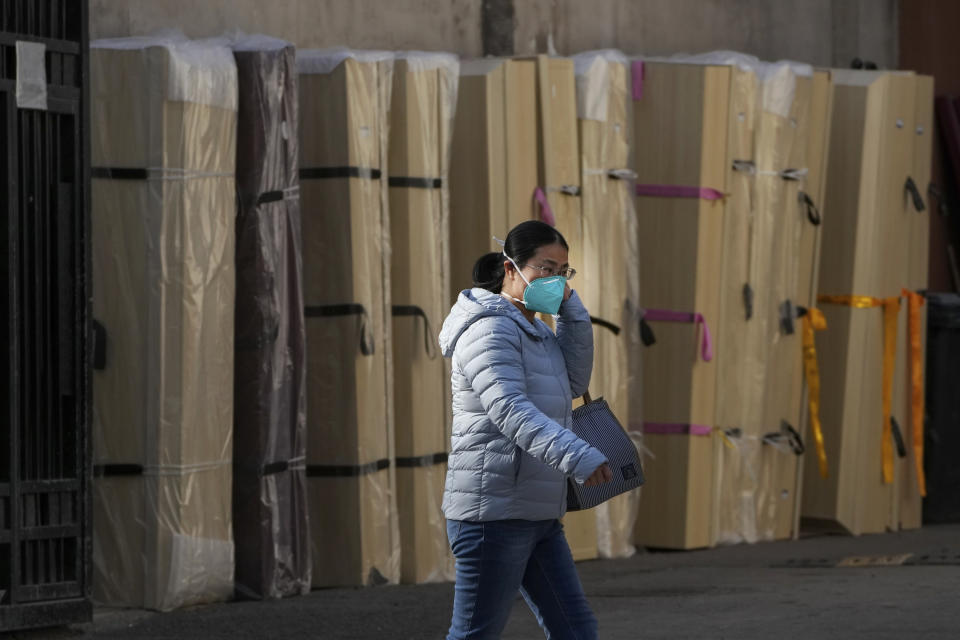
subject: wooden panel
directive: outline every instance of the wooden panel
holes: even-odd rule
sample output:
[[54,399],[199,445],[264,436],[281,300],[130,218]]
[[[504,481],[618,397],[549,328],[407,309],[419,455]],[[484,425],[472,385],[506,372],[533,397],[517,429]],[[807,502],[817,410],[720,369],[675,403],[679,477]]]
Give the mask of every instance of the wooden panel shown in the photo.
[[[300,75],[301,116],[301,187],[305,305],[307,309],[307,358],[308,434],[307,455],[310,495],[314,586],[355,585],[399,580],[399,549],[393,468],[354,476],[323,475],[322,469],[333,465],[357,468],[393,459],[393,422],[391,366],[389,262],[382,241],[389,233],[382,181],[373,177],[310,178],[310,170],[348,166],[373,171],[384,166],[389,69],[385,64],[346,59],[329,73]],[[310,308],[346,304],[362,304],[365,313],[318,318]],[[362,341],[372,343],[373,351],[363,354]],[[355,522],[344,536],[344,522]]]
[[472,287],[472,269],[476,260],[485,253],[498,250],[491,236],[503,239],[515,225],[533,216],[532,197],[538,181],[536,63],[532,60],[485,59],[466,63],[461,68],[460,88],[452,143],[450,224],[451,244],[451,304],[461,290]]
[[[764,394],[756,400],[764,408],[762,428],[766,433],[778,433],[782,421],[795,429],[799,427],[798,416],[794,411],[793,401],[797,389],[802,387],[802,372],[797,364],[802,353],[800,319],[795,319],[793,334],[780,327],[784,303],[803,306],[807,303],[796,298],[801,281],[809,285],[810,273],[800,273],[801,265],[811,268],[812,260],[804,261],[801,252],[801,241],[804,229],[811,226],[798,199],[802,181],[779,178],[776,187],[779,192],[775,214],[777,219],[770,264],[772,294],[768,308],[767,351],[768,366]],[[798,458],[782,440],[778,446],[766,445],[761,447],[760,466],[760,485],[756,499],[758,537],[763,540],[778,540],[788,538],[793,534],[794,503],[797,492]],[[791,110],[777,144],[783,149],[784,164],[777,169],[807,169],[808,137],[810,130],[813,77],[797,76]]]
[[[904,404],[902,428],[908,455],[900,461],[900,505],[899,524],[901,529],[915,529],[921,526],[922,506],[915,466],[916,462],[912,445],[914,427],[912,419],[909,331],[906,344],[898,355],[903,361],[905,369],[905,383],[894,391],[902,395]],[[915,81],[915,99],[913,165],[910,175],[926,201],[926,185],[930,183],[933,139],[933,111],[934,79],[930,76],[916,76]],[[906,223],[908,227],[908,257],[905,287],[913,292],[928,289],[928,275],[931,209],[934,205],[929,200],[925,211],[917,213],[911,198],[906,198],[905,206]],[[920,336],[921,342],[921,371],[925,371],[926,335],[926,305],[921,310]],[[909,321],[909,316],[900,315],[905,323]]]
[[[638,183],[721,187],[726,184],[728,115],[730,100],[730,68],[647,63],[644,98],[634,103],[636,149],[645,149],[636,157]],[[715,276],[720,273],[724,217],[723,202],[680,198],[638,198],[636,202],[639,233],[641,307],[701,312],[709,319],[719,317],[719,290]],[[713,445],[712,438],[668,435],[646,435],[645,442],[656,458],[648,460],[647,476],[636,529],[636,543],[653,547],[692,548],[712,545],[712,512]],[[658,422],[712,424],[715,415],[716,363],[700,361],[696,328],[690,324],[656,325],[657,345],[645,351],[643,371],[644,420]]]
[[[908,244],[903,240],[909,233],[904,214],[904,183],[913,165],[915,80],[912,75],[846,71],[833,73],[836,81],[830,157],[831,176],[827,184],[819,288],[822,294],[850,294],[883,297],[899,296],[907,268]],[[823,393],[821,414],[830,465],[831,477],[825,480],[810,472],[805,477],[803,516],[834,522],[854,534],[876,532],[898,527],[900,503],[893,485],[883,484],[882,471],[883,422],[881,401],[883,325],[882,310],[823,305],[829,328],[817,335]],[[893,413],[902,426],[904,406],[902,394],[894,394]],[[903,354],[905,313],[901,310],[897,354]],[[903,389],[905,371],[901,355],[894,388]]]
[[[393,342],[394,370],[403,373],[394,378],[396,455],[398,459],[429,457],[448,451],[446,417],[447,372],[434,340],[447,310],[449,254],[442,234],[448,225],[448,210],[444,207],[446,139],[444,122],[452,116],[453,105],[446,98],[457,76],[443,68],[411,71],[406,60],[398,60],[394,68],[388,165],[390,177],[440,179],[441,188],[418,186],[390,186],[389,191],[391,230],[391,285],[393,306],[420,308],[427,318],[409,315],[393,316]],[[445,519],[440,509],[445,466],[442,462],[427,466],[397,470],[398,514],[401,544],[401,580],[407,584],[452,578],[452,557],[446,541]]]
[[[833,82],[829,71],[816,70],[812,80],[810,114],[806,138],[807,150],[806,157],[808,172],[803,191],[810,197],[820,216],[829,215],[824,206],[833,99]],[[803,352],[798,352],[795,357],[796,374],[803,382],[794,386],[791,401],[791,415],[796,417],[799,432],[805,443],[807,452],[797,470],[796,490],[793,502],[793,533],[796,538],[799,532],[799,520],[804,474],[820,474],[813,433],[808,426],[807,389],[804,377]],[[816,298],[818,291],[821,233],[822,225],[811,224],[802,203],[798,203],[804,221],[802,225],[799,249],[800,258],[796,297],[797,303],[808,308],[819,307]],[[798,330],[803,330],[800,323]]]
[[537,75],[536,62],[532,60],[506,60],[504,64],[504,111],[505,125],[501,132],[505,137],[505,161],[500,165],[506,172],[506,206],[508,227],[501,232],[503,237],[516,225],[533,217],[532,195],[538,185],[537,116]]
[[[719,317],[711,325],[715,341],[715,360],[726,374],[716,376],[717,385],[714,424],[724,429],[741,429],[748,390],[757,385],[748,385],[745,377],[747,324],[744,287],[750,280],[750,246],[754,176],[748,171],[736,169],[734,163],[753,163],[755,158],[754,140],[759,107],[758,80],[754,72],[731,67],[731,90],[727,124],[728,149],[726,184],[727,201],[723,229],[723,258],[719,273],[720,299]],[[713,513],[713,541],[727,544],[755,540],[755,509],[752,499],[746,502],[743,496],[755,494],[756,476],[747,465],[756,466],[756,445],[742,438],[736,441],[736,446],[723,446],[722,441],[714,442]]]

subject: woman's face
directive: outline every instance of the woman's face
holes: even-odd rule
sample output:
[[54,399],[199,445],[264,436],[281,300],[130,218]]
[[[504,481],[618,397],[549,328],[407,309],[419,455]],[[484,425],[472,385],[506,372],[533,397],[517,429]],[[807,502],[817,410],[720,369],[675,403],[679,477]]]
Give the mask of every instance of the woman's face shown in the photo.
[[[530,259],[519,265],[524,277],[531,282],[536,279],[555,275],[568,267],[568,251],[559,242],[539,247]],[[505,260],[504,264],[505,272],[503,291],[514,298],[522,299],[524,290],[527,285],[509,260]]]

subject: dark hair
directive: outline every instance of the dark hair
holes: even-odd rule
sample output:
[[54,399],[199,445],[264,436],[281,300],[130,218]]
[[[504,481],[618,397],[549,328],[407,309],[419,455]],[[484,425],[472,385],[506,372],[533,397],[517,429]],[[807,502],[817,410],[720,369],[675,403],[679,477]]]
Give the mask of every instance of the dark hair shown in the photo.
[[516,264],[522,266],[532,257],[540,247],[558,243],[568,250],[568,245],[561,233],[551,226],[538,220],[530,220],[519,224],[512,229],[507,236],[503,252],[491,252],[480,257],[476,262],[473,269],[473,285],[495,293],[500,293],[505,275],[504,266],[505,254],[512,258]]

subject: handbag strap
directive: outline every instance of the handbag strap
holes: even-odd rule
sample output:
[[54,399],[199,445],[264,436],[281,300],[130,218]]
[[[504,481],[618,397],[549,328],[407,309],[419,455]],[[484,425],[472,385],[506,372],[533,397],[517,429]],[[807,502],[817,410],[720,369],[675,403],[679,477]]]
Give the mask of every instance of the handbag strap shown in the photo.
[[593,401],[589,392],[590,391],[585,391],[582,397],[584,401],[584,405],[587,405],[592,403]]

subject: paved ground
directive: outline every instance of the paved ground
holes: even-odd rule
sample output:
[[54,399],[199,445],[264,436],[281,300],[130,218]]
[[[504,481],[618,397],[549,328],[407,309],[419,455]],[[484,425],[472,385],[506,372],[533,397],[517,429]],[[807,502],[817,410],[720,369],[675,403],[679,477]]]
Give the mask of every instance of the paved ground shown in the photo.
[[[856,538],[818,537],[792,542],[730,547],[698,552],[642,553],[628,560],[587,562],[578,565],[584,585],[601,623],[601,638],[785,639],[789,638],[960,639],[960,525],[925,528],[919,531]],[[451,584],[315,591],[310,596],[275,602],[231,603],[163,614],[134,611],[98,610],[94,623],[60,630],[19,634],[17,638],[161,638],[244,639],[248,638],[381,639],[438,639],[444,636],[452,601]],[[522,600],[518,600],[503,640],[543,638]]]

